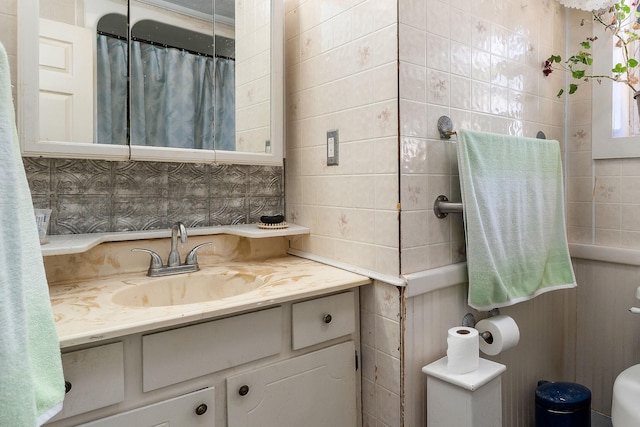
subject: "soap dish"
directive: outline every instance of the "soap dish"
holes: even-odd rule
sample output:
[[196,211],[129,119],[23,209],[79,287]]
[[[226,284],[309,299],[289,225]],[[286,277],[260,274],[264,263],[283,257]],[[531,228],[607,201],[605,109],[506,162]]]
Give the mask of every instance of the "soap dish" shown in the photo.
[[273,230],[278,229],[284,229],[288,228],[288,223],[285,221],[282,222],[269,224],[261,222],[257,223],[259,229],[269,229]]

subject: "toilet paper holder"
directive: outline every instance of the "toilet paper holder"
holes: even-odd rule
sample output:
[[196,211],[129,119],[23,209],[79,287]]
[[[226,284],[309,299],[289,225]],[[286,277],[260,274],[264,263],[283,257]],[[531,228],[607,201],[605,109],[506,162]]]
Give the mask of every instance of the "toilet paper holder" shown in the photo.
[[[476,322],[474,315],[472,313],[468,313],[463,317],[462,326],[475,328]],[[488,344],[493,344],[493,337],[490,331],[479,331],[479,336]],[[489,311],[488,317],[498,316],[500,313],[498,307]]]

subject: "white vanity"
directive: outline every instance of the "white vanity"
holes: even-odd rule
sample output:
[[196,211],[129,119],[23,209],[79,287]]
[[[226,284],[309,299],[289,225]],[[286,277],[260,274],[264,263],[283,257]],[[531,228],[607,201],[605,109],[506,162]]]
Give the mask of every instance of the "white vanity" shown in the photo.
[[[184,250],[208,239],[215,244],[202,248],[199,272],[173,276],[188,288],[189,282],[219,275],[235,278],[234,286],[243,285],[236,280],[259,280],[259,287],[245,287],[243,292],[210,300],[172,304],[152,297],[139,299],[124,297],[166,278],[152,278],[144,275],[148,257],[128,252],[134,246],[168,248],[168,239],[99,244],[86,252],[44,257],[48,274],[57,281],[49,288],[63,355],[63,365],[67,389],[63,412],[51,421],[50,426],[234,426],[361,426],[360,402],[358,286],[370,283],[368,278],[315,262],[282,254],[284,236],[255,239],[222,234],[191,237]],[[81,281],[63,281],[60,267],[65,265],[82,277]],[[93,262],[95,267],[77,271],[74,266]],[[140,264],[137,271],[128,271],[130,264]]]

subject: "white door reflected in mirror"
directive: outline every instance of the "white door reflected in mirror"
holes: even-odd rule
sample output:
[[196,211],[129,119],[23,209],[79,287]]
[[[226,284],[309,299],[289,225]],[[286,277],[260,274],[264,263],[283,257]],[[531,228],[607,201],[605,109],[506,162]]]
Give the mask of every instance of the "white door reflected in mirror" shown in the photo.
[[93,62],[85,59],[92,56],[92,33],[89,29],[41,18],[40,23],[39,63],[39,76],[40,136],[42,140],[93,142]]

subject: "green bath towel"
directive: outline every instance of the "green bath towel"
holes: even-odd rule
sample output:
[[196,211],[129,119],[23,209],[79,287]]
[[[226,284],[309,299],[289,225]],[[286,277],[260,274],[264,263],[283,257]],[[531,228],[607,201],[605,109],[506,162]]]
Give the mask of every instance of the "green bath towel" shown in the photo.
[[0,427],[30,427],[42,425],[61,409],[64,395],[64,384],[58,338],[56,333],[33,208],[17,137],[10,84],[8,59],[4,47],[0,43],[0,222],[2,226],[2,234],[0,238]]
[[530,299],[544,292],[576,286],[566,235],[561,155],[558,141],[518,137],[463,130],[458,132],[457,151],[464,215],[469,287],[468,302],[470,306],[483,311],[510,305]]

